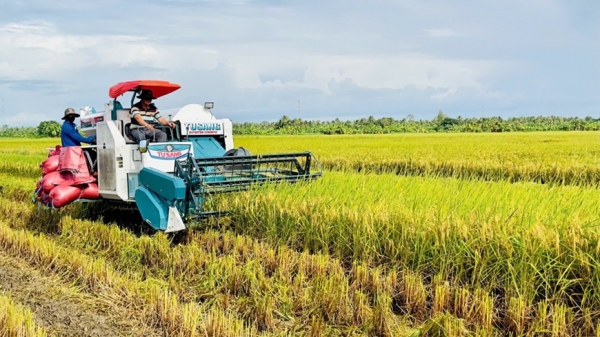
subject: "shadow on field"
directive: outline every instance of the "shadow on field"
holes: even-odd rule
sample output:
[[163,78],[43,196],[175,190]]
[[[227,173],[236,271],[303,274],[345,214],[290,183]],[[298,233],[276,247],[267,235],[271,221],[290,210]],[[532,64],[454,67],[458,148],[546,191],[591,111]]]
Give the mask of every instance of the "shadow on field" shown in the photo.
[[[0,212],[0,215],[14,220],[16,227],[25,228],[36,233],[59,234],[59,224],[63,216],[69,216],[75,219],[86,220],[108,224],[116,224],[121,230],[125,230],[139,237],[156,235],[159,231],[154,230],[151,226],[144,222],[138,209],[134,205],[128,206],[123,204],[108,201],[88,202],[76,202],[58,209],[44,206],[36,200],[33,192],[18,188],[12,188],[0,185],[0,198],[23,204],[23,207],[10,208],[10,214]],[[175,233],[166,234],[173,245],[186,244],[188,240],[187,230]],[[31,211],[30,207],[24,205],[33,203],[35,210]]]
[[144,222],[137,208],[107,201],[101,201],[97,202],[77,203],[72,206],[70,214],[73,218],[98,222],[102,222],[108,224],[113,223],[122,229],[128,230],[138,236],[145,235],[152,235],[157,232]]
[[[108,201],[93,202],[74,204],[70,216],[77,219],[87,220],[97,222],[101,222],[107,224],[116,224],[120,229],[128,231],[139,237],[146,236],[153,236],[160,232],[154,229],[144,221],[137,207],[125,205]],[[187,243],[187,230],[179,232],[166,234],[171,242],[175,245]]]

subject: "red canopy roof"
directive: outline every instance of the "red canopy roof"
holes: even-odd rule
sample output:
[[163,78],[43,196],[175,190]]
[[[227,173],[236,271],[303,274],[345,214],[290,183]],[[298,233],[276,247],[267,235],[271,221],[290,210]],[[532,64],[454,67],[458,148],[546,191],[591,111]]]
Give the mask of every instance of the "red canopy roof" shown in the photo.
[[121,82],[109,88],[109,97],[115,98],[123,94],[128,91],[142,90],[147,89],[152,90],[154,97],[158,98],[179,89],[181,86],[177,84],[166,81],[152,80],[139,80],[135,81]]

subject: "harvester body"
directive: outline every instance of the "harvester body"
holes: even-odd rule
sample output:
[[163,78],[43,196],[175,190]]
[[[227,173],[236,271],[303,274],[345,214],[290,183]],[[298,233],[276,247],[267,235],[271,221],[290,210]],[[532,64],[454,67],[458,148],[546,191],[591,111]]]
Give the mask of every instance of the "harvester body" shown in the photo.
[[212,103],[186,105],[167,119],[176,123],[176,128],[159,128],[168,134],[167,142],[136,142],[129,132],[131,124],[130,108],[124,108],[118,98],[127,92],[132,94],[130,107],[136,95],[146,88],[152,90],[156,99],[179,89],[179,85],[164,81],[132,81],[119,83],[110,88],[109,95],[112,100],[106,104],[104,112],[81,114],[81,132],[87,136],[96,135],[96,144],[81,147],[95,149],[97,160],[90,165],[97,171],[98,200],[107,200],[136,207],[146,222],[155,229],[167,232],[184,231],[192,221],[221,214],[204,208],[206,201],[212,194],[240,191],[252,185],[282,181],[292,182],[315,179],[322,175],[322,170],[311,152],[258,155],[251,155],[246,149],[234,147],[231,121],[226,118],[218,119],[211,113]]

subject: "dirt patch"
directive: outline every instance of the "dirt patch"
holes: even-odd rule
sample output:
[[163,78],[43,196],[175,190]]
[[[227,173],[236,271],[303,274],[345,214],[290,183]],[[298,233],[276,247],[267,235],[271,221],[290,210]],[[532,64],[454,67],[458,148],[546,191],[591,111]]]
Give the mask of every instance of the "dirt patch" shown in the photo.
[[44,328],[50,333],[63,336],[165,336],[158,330],[147,327],[142,322],[126,318],[126,308],[120,308],[98,299],[89,294],[81,292],[74,288],[62,284],[59,279],[53,276],[45,276],[22,260],[8,256],[5,252],[0,251],[0,293],[6,293],[14,300],[29,307],[32,311],[37,325]]

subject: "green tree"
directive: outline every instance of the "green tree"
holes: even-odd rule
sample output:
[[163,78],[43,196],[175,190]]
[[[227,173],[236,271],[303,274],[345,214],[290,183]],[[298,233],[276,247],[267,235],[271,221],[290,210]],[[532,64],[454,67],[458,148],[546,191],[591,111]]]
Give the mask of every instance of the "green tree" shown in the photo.
[[39,136],[46,137],[57,137],[60,135],[61,129],[61,124],[55,121],[41,121],[37,128],[37,132]]
[[275,128],[277,129],[281,129],[291,125],[292,121],[287,115],[283,115],[281,119],[277,122],[276,121]]
[[440,109],[438,112],[438,113],[434,119],[431,121],[435,124],[438,124],[442,122],[445,118],[449,117]]

